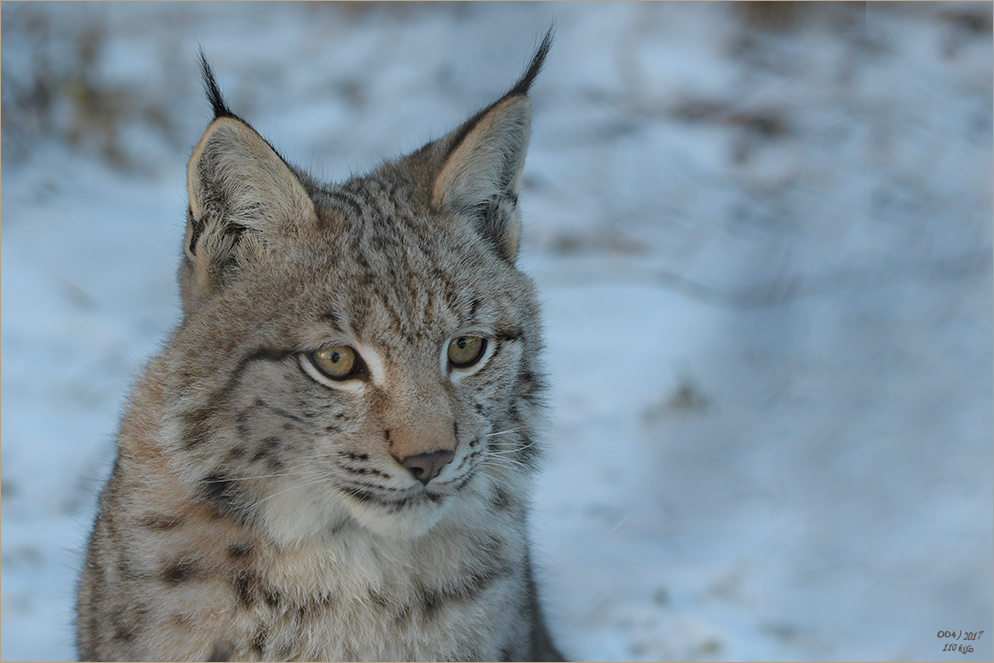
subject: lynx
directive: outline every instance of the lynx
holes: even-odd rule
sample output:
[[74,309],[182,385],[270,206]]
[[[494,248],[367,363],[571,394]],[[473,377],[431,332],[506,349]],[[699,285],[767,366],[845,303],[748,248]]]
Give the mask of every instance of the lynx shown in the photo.
[[539,314],[533,282],[515,267],[521,228],[518,200],[531,116],[528,92],[551,46],[550,29],[524,73],[510,91],[454,131],[417,151],[340,184],[321,183],[286,162],[253,128],[229,109],[202,53],[203,80],[215,116],[189,159],[187,225],[179,276],[184,319],[136,385],[120,427],[116,463],[103,493],[77,595],[78,651],[83,660],[561,660],[544,625],[533,577],[526,523],[545,410]]

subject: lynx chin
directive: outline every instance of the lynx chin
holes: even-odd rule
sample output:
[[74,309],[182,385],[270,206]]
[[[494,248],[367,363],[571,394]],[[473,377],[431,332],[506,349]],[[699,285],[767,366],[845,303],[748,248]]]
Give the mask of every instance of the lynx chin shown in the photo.
[[528,92],[551,46],[551,29],[522,76],[505,95],[439,140],[344,183],[322,183],[285,161],[252,127],[229,109],[202,55],[203,78],[215,116],[189,159],[187,224],[179,275],[184,319],[143,372],[120,425],[116,463],[103,493],[78,591],[78,654],[85,660],[491,660],[562,660],[544,625],[531,566],[526,526],[533,478],[541,449],[546,384],[539,358],[542,344],[535,285],[515,267],[521,231],[518,197],[531,124]]

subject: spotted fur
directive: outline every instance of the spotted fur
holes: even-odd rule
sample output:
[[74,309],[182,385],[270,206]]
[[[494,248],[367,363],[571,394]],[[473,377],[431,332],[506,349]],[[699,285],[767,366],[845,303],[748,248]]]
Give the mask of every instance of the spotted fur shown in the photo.
[[[551,33],[511,91],[448,135],[399,160],[340,184],[322,184],[285,162],[250,126],[231,112],[204,61],[205,84],[216,116],[192,155],[188,175],[190,202],[181,273],[184,319],[137,385],[121,425],[116,464],[102,495],[78,595],[78,648],[85,660],[555,660],[560,658],[545,629],[530,566],[526,524],[530,488],[540,446],[546,384],[539,358],[542,342],[534,284],[515,267],[520,231],[517,197],[529,129],[528,91],[549,49]],[[355,348],[363,366],[340,383],[316,374],[311,353],[337,344]],[[446,345],[459,334],[484,338],[486,350],[478,365],[465,369],[446,364]],[[426,483],[405,460],[422,457],[452,459]]]

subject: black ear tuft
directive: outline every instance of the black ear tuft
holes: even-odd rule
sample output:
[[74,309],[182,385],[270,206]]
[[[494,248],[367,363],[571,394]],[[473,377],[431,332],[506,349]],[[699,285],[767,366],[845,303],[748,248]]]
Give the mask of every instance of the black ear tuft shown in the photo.
[[214,114],[214,119],[225,117],[236,117],[224,101],[211,68],[202,49],[200,51],[200,63],[206,95],[212,106]]
[[551,47],[554,37],[554,26],[550,26],[533,58],[527,70],[506,96],[518,94],[527,95],[531,85],[544,65],[545,59]]

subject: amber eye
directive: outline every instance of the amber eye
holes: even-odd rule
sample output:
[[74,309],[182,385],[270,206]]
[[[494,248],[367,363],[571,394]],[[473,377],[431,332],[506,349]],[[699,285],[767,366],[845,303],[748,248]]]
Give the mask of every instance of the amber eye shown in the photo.
[[343,380],[353,376],[357,371],[360,364],[356,351],[352,348],[347,346],[336,346],[329,348],[325,348],[311,353],[310,358],[315,367],[324,375],[334,380]]
[[458,367],[462,368],[470,366],[478,361],[482,356],[486,348],[486,340],[479,337],[468,337],[463,336],[453,339],[450,343],[448,349],[448,358],[452,365]]

